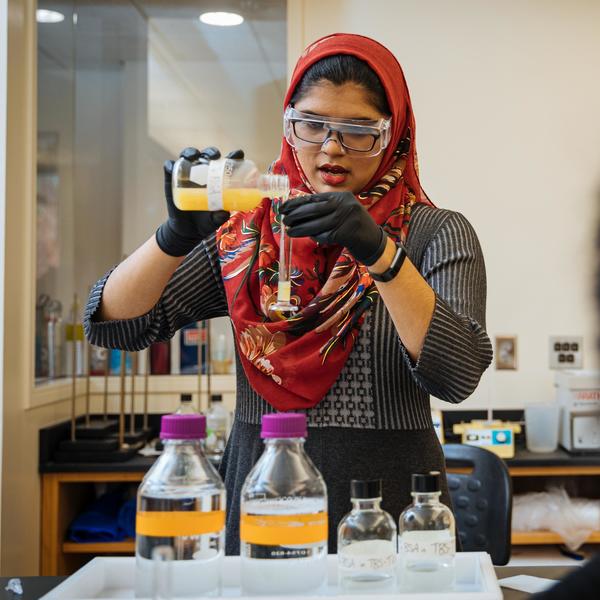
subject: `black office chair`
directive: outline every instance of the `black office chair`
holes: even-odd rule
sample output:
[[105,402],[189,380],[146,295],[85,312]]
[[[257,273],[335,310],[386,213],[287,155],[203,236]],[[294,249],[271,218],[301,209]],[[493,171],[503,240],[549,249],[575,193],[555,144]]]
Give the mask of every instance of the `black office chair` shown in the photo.
[[443,448],[447,468],[469,467],[473,470],[468,473],[448,473],[447,480],[456,522],[456,526],[463,551],[483,551],[489,553],[494,565],[506,565],[510,558],[511,540],[512,490],[510,475],[504,461],[492,452],[478,447],[461,444],[445,444]]

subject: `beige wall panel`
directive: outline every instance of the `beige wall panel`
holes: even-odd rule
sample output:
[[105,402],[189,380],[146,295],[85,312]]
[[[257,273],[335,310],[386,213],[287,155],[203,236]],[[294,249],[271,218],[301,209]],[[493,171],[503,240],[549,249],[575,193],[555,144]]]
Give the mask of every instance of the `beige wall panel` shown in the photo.
[[488,277],[487,323],[489,335],[518,335],[519,363],[517,371],[487,371],[478,390],[461,408],[487,405],[506,406],[553,398],[553,373],[548,366],[548,336],[564,334],[584,335],[584,368],[597,368],[597,313],[593,298],[595,258],[595,233],[600,217],[600,121],[597,114],[600,103],[600,35],[600,3],[594,0],[528,0],[482,1],[478,0],[293,0],[289,1],[288,63],[291,69],[303,47],[321,36],[340,31],[370,35],[390,48],[402,64],[410,89],[415,114],[422,183],[435,204],[464,213],[476,228],[484,251]]

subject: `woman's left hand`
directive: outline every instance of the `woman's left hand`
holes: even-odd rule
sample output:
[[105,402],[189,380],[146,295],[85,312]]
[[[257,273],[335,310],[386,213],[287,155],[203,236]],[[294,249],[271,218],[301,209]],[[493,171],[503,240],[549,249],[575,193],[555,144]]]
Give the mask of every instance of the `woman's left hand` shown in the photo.
[[383,229],[374,220],[351,192],[330,192],[292,198],[282,205],[280,211],[284,216],[284,223],[288,228],[288,234],[292,237],[310,237],[319,243],[336,244],[346,247],[358,261],[368,266],[374,264],[382,255],[386,246],[387,236]]

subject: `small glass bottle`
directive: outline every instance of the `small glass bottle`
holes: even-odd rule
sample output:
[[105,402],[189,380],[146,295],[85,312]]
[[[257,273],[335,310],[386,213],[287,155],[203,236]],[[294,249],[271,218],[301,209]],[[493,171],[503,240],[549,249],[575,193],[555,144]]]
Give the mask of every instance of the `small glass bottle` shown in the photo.
[[205,210],[249,211],[256,207],[265,197],[286,199],[289,193],[289,182],[286,175],[261,174],[253,161],[227,158],[205,162],[194,163],[182,157],[176,161],[173,168],[172,183],[173,199],[177,208],[187,211],[196,210]]
[[349,591],[353,590],[366,592],[387,591],[394,588],[396,583],[397,532],[394,520],[380,505],[382,500],[381,480],[351,480],[351,493],[352,511],[341,520],[338,527],[338,576],[340,589]]
[[240,541],[242,594],[253,595],[317,594],[327,580],[327,492],[323,478],[304,450],[304,442],[307,435],[306,415],[293,413],[263,415],[261,436],[265,441],[265,450],[247,477],[241,493]]
[[229,416],[228,411],[224,408],[221,394],[212,394],[210,408],[207,415],[207,437],[205,443],[206,454],[209,459],[214,465],[218,466],[223,456],[227,439]]
[[226,496],[224,485],[219,475],[204,455],[201,443],[206,431],[206,419],[203,415],[178,414],[162,416],[160,436],[164,443],[164,450],[144,478],[138,490],[136,522],[136,567],[135,590],[136,597],[148,598],[152,596],[153,555],[156,547],[172,547],[173,596],[178,597],[218,596],[221,592],[221,575],[224,551],[224,539]]
[[192,394],[185,393],[180,395],[180,403],[174,414],[181,415],[191,414],[192,415],[197,415],[199,414],[193,405],[193,401]]
[[455,542],[455,521],[451,510],[439,501],[440,493],[440,472],[433,471],[428,474],[412,474],[412,491],[413,503],[402,512],[399,521],[399,543],[400,583],[401,589],[408,591],[444,591],[451,590],[454,584],[456,543]]

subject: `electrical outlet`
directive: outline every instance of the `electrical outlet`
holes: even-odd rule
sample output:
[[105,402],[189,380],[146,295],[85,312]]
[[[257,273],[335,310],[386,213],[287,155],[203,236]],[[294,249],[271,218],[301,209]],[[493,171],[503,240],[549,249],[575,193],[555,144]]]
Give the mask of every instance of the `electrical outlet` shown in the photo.
[[583,369],[583,337],[579,336],[549,336],[549,365],[551,369]]

